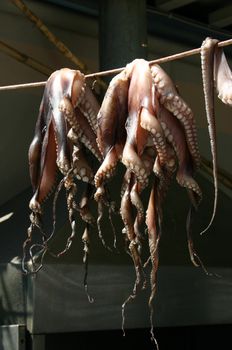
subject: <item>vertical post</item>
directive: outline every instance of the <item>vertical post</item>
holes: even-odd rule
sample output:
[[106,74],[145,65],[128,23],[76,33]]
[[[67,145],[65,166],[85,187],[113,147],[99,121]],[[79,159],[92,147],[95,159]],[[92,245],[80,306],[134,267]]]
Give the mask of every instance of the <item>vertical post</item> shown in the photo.
[[121,67],[124,66],[135,58],[146,58],[147,54],[147,35],[146,12],[146,0],[100,0],[100,12],[99,35],[100,69],[103,70]]

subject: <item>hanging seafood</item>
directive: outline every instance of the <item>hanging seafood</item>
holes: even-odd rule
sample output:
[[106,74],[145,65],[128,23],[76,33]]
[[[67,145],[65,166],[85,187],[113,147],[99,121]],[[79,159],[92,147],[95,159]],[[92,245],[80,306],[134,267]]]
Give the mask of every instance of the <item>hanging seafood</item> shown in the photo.
[[218,98],[220,98],[222,102],[232,107],[232,74],[222,48],[218,46],[219,41],[208,37],[203,41],[201,48],[201,59],[202,73],[203,89],[204,93],[206,114],[208,123],[208,128],[210,140],[212,158],[213,168],[214,187],[215,189],[213,211],[209,224],[201,233],[202,234],[208,230],[212,223],[216,214],[216,211],[218,196],[217,162],[216,132],[216,126],[214,106],[214,86],[218,94]]
[[[149,303],[151,315],[151,330],[154,341],[152,321],[153,308],[152,303],[156,290],[159,255],[159,243],[162,231],[163,210],[164,200],[170,185],[174,178],[180,186],[186,188],[190,201],[190,208],[187,220],[187,235],[190,257],[194,265],[201,266],[208,274],[194,248],[191,236],[191,212],[197,209],[202,198],[202,192],[194,176],[200,165],[200,156],[198,147],[196,125],[193,112],[181,96],[172,80],[159,65],[151,65],[143,59],[137,59],[130,63],[111,80],[100,107],[81,72],[65,68],[53,73],[48,80],[44,92],[35,129],[35,135],[29,150],[29,168],[34,194],[30,202],[31,216],[31,225],[28,230],[28,237],[24,245],[25,250],[30,243],[33,229],[36,225],[42,231],[44,252],[49,250],[48,243],[50,238],[46,236],[42,229],[43,204],[52,191],[55,191],[54,200],[63,185],[67,195],[67,207],[71,229],[71,234],[65,248],[60,254],[68,250],[75,234],[76,226],[75,210],[79,212],[81,218],[86,224],[83,236],[85,255],[83,259],[87,260],[89,248],[89,225],[96,225],[103,245],[107,247],[101,231],[101,222],[104,206],[108,207],[110,221],[114,205],[110,197],[108,189],[111,179],[117,175],[118,163],[122,164],[124,171],[123,178],[118,178],[121,183],[121,194],[117,199],[120,209],[119,213],[124,226],[123,230],[126,248],[130,255],[134,265],[136,278],[132,292],[123,304],[123,328],[124,326],[124,310],[127,303],[136,297],[138,291],[147,285],[144,266],[151,262],[150,281],[151,289]],[[222,49],[217,46],[218,41],[208,38],[203,43],[201,48],[203,83],[212,154],[213,158],[215,196],[213,213],[209,224],[203,233],[209,228],[215,216],[218,190],[216,169],[217,165],[215,119],[213,112],[213,80],[219,96],[224,103],[232,105],[232,75]],[[77,180],[87,184],[86,191],[82,194],[81,201],[77,204],[76,195],[78,189]],[[89,202],[93,195],[98,208],[98,219],[94,218],[89,209]],[[149,258],[144,265],[141,252],[146,242],[149,250]],[[142,200],[142,192],[146,190],[149,194],[148,204]],[[89,161],[88,153],[96,160],[94,167]],[[62,178],[58,186],[56,179],[57,170]],[[146,227],[147,237],[143,233]]]
[[[75,178],[89,184],[93,184],[94,171],[89,164],[85,156],[86,150],[90,151],[93,156],[100,161],[101,156],[96,143],[96,119],[99,108],[99,105],[90,88],[86,85],[84,76],[81,72],[64,68],[53,73],[48,80],[46,85],[41,103],[35,130],[35,135],[29,149],[29,166],[31,181],[34,193],[29,205],[32,212],[30,217],[31,221],[31,225],[28,231],[28,238],[25,243],[24,248],[28,245],[31,240],[32,231],[35,226],[39,228],[43,234],[43,240],[44,250],[48,249],[47,244],[49,239],[43,231],[41,223],[42,211],[42,205],[55,189],[59,192],[62,185],[65,187],[67,195],[67,206],[70,224],[72,228],[72,232],[67,244],[65,251],[70,247],[70,244],[75,233],[75,219],[74,214],[75,210],[79,211],[82,218],[87,224],[93,224],[94,219],[88,209],[88,200],[83,204],[77,204],[75,198],[77,187]],[[57,187],[57,170],[63,177],[59,185]],[[88,197],[91,195],[90,190]]]
[[[135,297],[138,290],[147,284],[140,254],[142,247],[142,232],[145,222],[148,229],[148,241],[152,266],[151,277],[151,302],[154,295],[158,262],[158,243],[161,232],[162,212],[162,203],[170,183],[175,173],[178,183],[192,193],[191,197],[195,208],[201,199],[201,191],[193,176],[200,163],[199,153],[197,145],[195,121],[191,110],[180,96],[170,78],[158,65],[150,67],[148,62],[142,59],[137,59],[132,62],[119,74],[113,78],[108,88],[100,108],[90,89],[85,82],[84,76],[78,71],[62,69],[53,73],[46,84],[35,131],[35,135],[29,150],[29,167],[34,194],[30,202],[32,212],[28,238],[24,245],[29,244],[33,227],[37,226],[41,229],[42,204],[53,190],[56,183],[56,170],[63,176],[61,183],[67,191],[67,207],[72,231],[66,247],[60,254],[62,254],[69,248],[76,230],[74,211],[78,210],[82,219],[88,224],[94,223],[94,219],[88,209],[88,196],[78,205],[75,199],[77,190],[76,179],[95,185],[96,191],[94,197],[98,203],[99,213],[98,222],[102,215],[102,205],[108,201],[106,185],[115,174],[118,160],[125,166],[125,174],[122,181],[120,213],[124,226],[123,230],[130,254],[134,263],[136,274],[136,280],[133,292],[124,304]],[[96,172],[88,163],[84,155],[86,148],[98,159],[100,165]],[[150,198],[145,218],[144,204],[141,199],[141,192],[148,187],[151,181]],[[43,236],[43,243],[47,250],[48,237]],[[98,227],[100,237],[105,245],[99,225]],[[85,236],[84,241],[88,242]]]

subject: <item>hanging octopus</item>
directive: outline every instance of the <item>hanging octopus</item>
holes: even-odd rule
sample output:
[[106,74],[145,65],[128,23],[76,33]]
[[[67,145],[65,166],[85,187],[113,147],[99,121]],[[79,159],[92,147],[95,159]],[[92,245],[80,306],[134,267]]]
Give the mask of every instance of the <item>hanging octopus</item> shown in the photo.
[[[141,254],[143,243],[141,231],[147,225],[148,235],[148,245],[150,250],[151,272],[151,294],[149,304],[152,312],[152,301],[154,297],[158,264],[158,245],[162,229],[162,204],[174,174],[179,185],[186,188],[189,194],[193,207],[197,208],[202,197],[201,189],[194,178],[194,174],[200,164],[200,158],[197,141],[195,120],[192,111],[180,95],[171,79],[158,65],[150,67],[147,61],[141,59],[137,59],[132,62],[119,74],[112,79],[105,96],[98,114],[97,142],[104,160],[95,175],[95,198],[98,202],[104,193],[104,186],[116,173],[119,160],[126,168],[124,177],[122,181],[120,214],[124,225],[123,231],[127,248],[135,267],[136,278],[133,291],[123,304],[123,329],[124,327],[124,313],[126,304],[135,298],[139,289],[146,287],[146,281]],[[199,265],[198,256],[195,252],[190,234],[188,232],[188,246],[191,259],[195,265]],[[149,181],[151,185],[150,198],[145,215],[144,203],[141,199],[142,191],[149,188]]]
[[[216,42],[216,44],[214,48],[214,84],[218,94],[218,98],[224,103],[230,106],[232,106],[232,73],[231,71],[225,55],[222,48],[218,46],[218,42]],[[213,41],[214,43],[214,39],[210,39]]]
[[200,233],[203,234],[208,230],[215,218],[218,198],[218,189],[217,166],[217,158],[216,135],[216,125],[214,105],[214,88],[216,88],[218,95],[222,102],[232,107],[232,74],[222,48],[221,49],[218,45],[219,40],[208,37],[203,42],[201,48],[201,57],[202,75],[203,87],[205,102],[206,115],[208,123],[208,128],[210,140],[213,167],[214,189],[214,202],[212,215],[209,223],[205,229]]
[[[79,213],[86,225],[82,238],[84,245],[84,261],[88,261],[89,249],[89,227],[96,224],[103,245],[107,247],[101,232],[101,223],[104,206],[108,206],[109,218],[114,207],[109,194],[110,181],[117,173],[119,162],[123,168],[124,173],[121,179],[121,192],[119,198],[121,219],[124,226],[123,231],[126,249],[133,261],[136,277],[133,291],[122,305],[124,329],[124,310],[127,303],[135,298],[139,290],[146,287],[145,266],[151,262],[150,279],[151,291],[149,301],[152,336],[154,340],[152,319],[153,311],[152,302],[154,298],[157,284],[157,274],[159,259],[159,244],[162,232],[163,210],[164,201],[171,182],[176,179],[177,184],[186,189],[190,200],[190,208],[187,220],[187,234],[190,257],[194,265],[204,267],[194,248],[191,236],[191,212],[197,209],[202,198],[202,192],[194,176],[200,165],[200,155],[198,146],[196,124],[193,112],[184,100],[172,80],[159,65],[150,65],[146,60],[136,58],[111,80],[100,107],[81,72],[65,68],[55,72],[48,79],[43,96],[35,129],[35,135],[29,150],[29,168],[34,194],[29,204],[32,211],[31,222],[25,247],[29,244],[34,226],[39,227],[43,234],[43,244],[46,248],[49,239],[42,229],[42,207],[47,198],[55,191],[55,201],[62,186],[66,189],[67,206],[71,228],[71,234],[64,249],[59,256],[68,250],[72,242],[76,228],[75,212]],[[218,47],[218,41],[208,38],[203,42],[201,51],[203,84],[213,160],[215,195],[213,213],[209,224],[203,233],[209,228],[215,216],[218,190],[216,168],[217,164],[215,120],[213,112],[213,89],[215,85],[219,98],[228,105],[232,105],[232,75],[222,49]],[[88,207],[93,194],[98,208],[98,216],[96,220]],[[79,203],[75,202],[78,189],[78,180],[86,184],[86,190],[82,194]],[[143,247],[146,242],[149,249],[149,257],[145,265],[142,256]],[[147,203],[142,198],[144,191],[148,191],[149,199]],[[62,177],[61,182],[57,185],[57,173]],[[142,232],[147,228],[147,236]]]
[[[67,206],[72,232],[65,251],[69,248],[72,240],[75,234],[75,220],[74,213],[77,210],[84,221],[89,224],[93,224],[94,220],[87,207],[78,205],[75,200],[77,189],[75,179],[93,185],[94,171],[90,165],[86,156],[86,152],[90,151],[92,155],[100,161],[102,158],[96,142],[96,119],[99,108],[98,102],[89,88],[86,84],[84,75],[78,71],[63,68],[63,69],[56,71],[50,76],[46,84],[35,129],[35,135],[31,143],[29,150],[29,167],[32,186],[34,194],[29,205],[32,212],[31,217],[31,225],[28,231],[28,238],[25,243],[25,248],[30,241],[34,225],[41,229],[42,205],[55,189],[59,193],[61,185],[56,188],[58,171],[62,177],[60,184],[65,187],[67,194]],[[48,241],[48,237],[43,236],[45,246]]]

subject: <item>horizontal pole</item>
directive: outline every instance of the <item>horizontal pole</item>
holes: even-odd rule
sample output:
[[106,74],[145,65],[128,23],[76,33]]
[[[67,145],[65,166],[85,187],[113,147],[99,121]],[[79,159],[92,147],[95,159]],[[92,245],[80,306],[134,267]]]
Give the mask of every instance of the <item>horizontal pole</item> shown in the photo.
[[[150,61],[149,60],[149,65],[160,64],[180,59],[194,55],[199,54],[200,54],[201,50],[201,48],[195,48],[197,49],[193,49],[179,53],[168,56]],[[18,89],[31,88],[45,86],[47,81],[40,81],[42,82],[29,83],[12,85],[4,86],[0,86],[0,91],[9,90],[14,90]],[[119,68],[105,71],[88,74],[85,75],[85,78],[96,78],[109,75],[114,75],[120,73],[126,67],[123,67]],[[227,46],[232,45],[232,39],[227,39],[229,40],[219,42],[218,45],[219,47],[223,47]]]

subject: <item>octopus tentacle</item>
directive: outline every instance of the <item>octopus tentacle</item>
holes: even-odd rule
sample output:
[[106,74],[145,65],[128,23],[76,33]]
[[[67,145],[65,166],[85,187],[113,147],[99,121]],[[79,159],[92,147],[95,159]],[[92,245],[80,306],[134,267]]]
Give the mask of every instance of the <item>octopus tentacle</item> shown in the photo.
[[[29,166],[29,170],[30,178],[33,190],[34,191],[35,191],[38,184],[40,173],[40,164],[42,145],[43,140],[46,130],[45,111],[44,113],[45,104],[44,97],[43,97],[40,105],[39,112],[35,128],[35,134],[29,148],[28,154]],[[50,118],[51,117],[51,113],[49,113]]]
[[94,302],[94,298],[89,294],[88,287],[87,279],[88,275],[88,263],[90,251],[89,247],[90,245],[90,235],[89,224],[87,224],[85,228],[84,232],[82,236],[82,241],[84,246],[83,250],[84,252],[83,261],[85,268],[85,272],[84,279],[83,284],[84,282],[84,288],[89,302],[92,303]]
[[[174,164],[175,166],[175,161],[172,152],[170,152],[170,148],[167,143],[163,130],[157,118],[151,115],[147,114],[145,118],[141,119],[141,126],[146,129],[151,133],[155,148],[158,156],[157,155],[156,161],[154,165],[154,171],[157,176],[161,178],[164,176],[163,171],[164,166],[166,168],[173,169]],[[143,116],[144,118],[144,113]]]
[[[127,240],[129,244],[129,251],[135,267],[136,278],[134,286],[133,291],[125,301],[122,306],[122,328],[124,332],[125,314],[125,308],[128,302],[132,301],[136,296],[138,292],[138,288],[140,287],[142,280],[142,276],[144,276],[141,259],[140,257],[138,244],[134,230],[134,225],[132,213],[132,205],[130,197],[131,188],[132,184],[131,178],[131,172],[129,175],[129,170],[127,170],[126,173],[127,182],[127,186],[121,200],[121,206],[120,211],[122,219],[124,223],[124,228],[126,235]],[[145,287],[146,280],[144,280],[142,286]]]
[[151,261],[152,267],[150,275],[151,295],[150,293],[149,301],[150,315],[151,333],[154,340],[155,340],[153,332],[153,307],[152,303],[156,292],[157,282],[157,273],[159,261],[158,250],[159,243],[160,239],[161,231],[160,225],[161,219],[160,211],[161,211],[160,203],[158,193],[158,188],[156,185],[157,181],[155,181],[153,187],[151,191],[147,210],[146,215],[146,223],[148,231],[148,238],[150,254]]
[[110,151],[107,154],[97,172],[95,175],[94,179],[95,183],[95,187],[97,188],[96,192],[94,196],[97,201],[99,201],[105,193],[104,184],[105,184],[105,180],[113,175],[115,171],[118,159],[115,147],[112,147]]
[[73,147],[72,162],[73,162],[72,166],[73,168],[73,172],[77,179],[87,183],[94,184],[93,180],[94,176],[93,171],[89,165],[84,155],[83,150],[79,147],[75,146]]
[[127,183],[127,187],[122,197],[120,210],[121,216],[125,226],[125,229],[127,237],[129,244],[129,248],[134,264],[137,278],[136,279],[136,283],[134,291],[134,294],[136,294],[138,286],[139,286],[141,282],[142,270],[142,266],[141,259],[138,252],[138,247],[136,237],[134,230],[134,222],[132,214],[132,205],[130,197],[131,189],[131,187],[133,183],[133,178],[131,172],[129,175],[127,172],[126,176],[127,176],[129,180]]
[[77,205],[75,200],[75,196],[77,191],[77,187],[74,181],[73,175],[71,171],[65,176],[64,186],[66,190],[66,200],[67,204],[68,214],[71,230],[70,236],[68,237],[65,248],[55,256],[60,257],[63,255],[69,250],[71,246],[76,233],[76,227],[75,212],[77,209]]
[[231,106],[232,106],[232,73],[228,64],[226,57],[222,48],[217,45],[215,46],[214,57],[214,77],[216,88],[218,93],[218,97],[222,100],[222,102]]
[[136,175],[136,177],[141,184],[146,187],[148,183],[148,178],[144,164],[141,159],[137,154],[134,147],[129,143],[127,142],[123,149],[122,162],[127,168],[128,169]]
[[79,210],[78,208],[81,217],[83,221],[90,225],[93,225],[96,221],[91,212],[90,213],[89,204],[90,198],[92,194],[92,191],[89,184],[88,184],[84,192],[81,197],[81,199],[79,203]]
[[132,179],[134,183],[132,183],[130,194],[130,198],[131,204],[135,206],[137,213],[136,217],[134,221],[134,231],[136,239],[136,241],[138,245],[138,250],[140,254],[142,247],[142,236],[140,231],[140,227],[142,224],[144,220],[144,207],[142,201],[140,197],[141,189],[141,187],[138,182],[133,175],[135,174],[130,174],[132,175]]
[[[143,223],[144,219],[144,208],[143,203],[140,197],[141,192],[145,188],[134,178],[134,183],[131,190],[130,195],[130,199],[132,204],[136,207],[137,213],[136,218],[134,222],[134,229],[137,241],[141,250],[142,247],[142,235],[140,231],[140,228]],[[149,146],[150,147],[146,147],[141,157],[142,160],[146,168],[146,171],[149,176],[152,173],[155,156],[155,151],[153,147]]]
[[47,129],[44,137],[41,151],[40,168],[39,179],[37,184],[36,189],[32,198],[30,201],[29,206],[32,211],[41,213],[41,205],[43,201],[47,198],[53,189],[56,181],[56,172],[57,168],[56,161],[56,145],[53,126],[51,122]]
[[202,78],[203,82],[203,86],[205,102],[206,115],[208,123],[208,128],[210,140],[212,159],[213,167],[214,189],[214,197],[213,212],[209,223],[205,229],[200,233],[202,234],[206,232],[211,225],[214,219],[216,212],[217,203],[218,195],[218,189],[217,166],[217,159],[216,136],[216,130],[214,110],[214,85],[213,74],[214,54],[214,50],[218,42],[218,40],[206,38],[202,44],[201,49]]
[[118,161],[121,157],[121,153],[124,145],[126,136],[125,127],[124,127],[127,114],[127,101],[128,79],[124,71],[123,71],[112,79],[107,90],[97,117],[98,128],[97,131],[97,143],[104,159],[95,176],[95,186],[97,190],[94,198],[98,201],[102,199],[102,195],[105,193],[104,187],[105,181],[110,179],[114,174]]
[[139,198],[139,194],[141,191],[141,185],[139,189],[139,183],[134,178],[134,182],[131,189],[130,194],[130,199],[132,204],[136,207],[137,211],[137,217],[140,223],[141,222],[142,222],[144,215],[144,207],[140,197]]
[[204,271],[206,275],[211,276],[220,277],[216,274],[212,273],[208,271],[198,254],[195,249],[193,242],[191,229],[192,225],[192,214],[195,209],[193,206],[190,206],[190,207],[187,218],[186,225],[187,234],[188,246],[189,253],[191,261],[195,267],[201,267],[203,271]]
[[75,143],[78,138],[91,152],[100,162],[101,158],[101,155],[98,148],[96,141],[96,136],[93,131],[87,120],[83,114],[77,106],[74,110],[71,101],[67,98],[63,98],[62,103],[59,107],[61,109],[63,108],[64,113],[67,120],[71,128],[68,134],[68,138]]
[[160,124],[158,120],[155,116],[151,114],[145,109],[143,109],[141,113],[141,122],[140,122],[142,127],[151,133],[154,144],[159,157],[159,160],[161,167],[166,163],[167,159],[166,141],[164,135],[163,131]]
[[197,140],[196,125],[192,110],[188,106],[187,104],[179,94],[172,80],[162,68],[158,65],[152,65],[151,69],[154,81],[155,84],[160,95],[160,103],[163,105],[179,119],[185,131],[187,141],[189,149],[193,159],[195,168],[199,168],[200,164],[200,155]]
[[165,107],[161,106],[158,118],[159,118],[162,127],[166,138],[175,151],[178,161],[178,168],[176,176],[177,182],[182,186],[194,191],[197,195],[200,201],[202,197],[202,193],[200,188],[196,181],[194,180],[193,175],[193,166],[192,161],[187,145],[186,140],[183,129],[180,123]]
[[62,174],[66,175],[69,170],[71,166],[70,161],[70,151],[69,146],[67,140],[67,131],[68,129],[67,124],[62,111],[55,109],[53,111],[53,116],[52,120],[55,136],[56,145],[57,145],[56,149],[57,157],[56,162],[58,167]]
[[126,127],[127,135],[126,143],[122,155],[122,163],[134,173],[137,179],[142,186],[146,186],[148,181],[148,176],[146,173],[146,169],[140,158],[147,144],[149,132],[141,127],[141,116],[147,109],[149,113],[153,113],[152,88],[152,78],[148,62],[142,59],[137,59],[127,65],[126,70],[127,74],[130,79],[130,82],[128,94],[128,115],[125,127]]
[[87,119],[89,124],[96,135],[97,133],[97,115],[99,111],[99,104],[97,100],[90,87],[86,84],[85,89],[85,93],[82,100],[80,102],[78,106],[81,111]]
[[[71,70],[66,68],[64,68],[59,71],[53,73],[54,77],[51,92],[51,96],[53,108],[57,107],[64,115],[69,124],[78,135],[87,148],[100,160],[101,158],[96,142],[96,137],[89,124],[89,123],[79,108],[80,104],[82,106],[82,110],[89,115],[85,110],[83,106],[85,100],[86,88],[88,91],[88,98],[94,99],[91,92],[85,83],[84,75],[78,71]],[[95,113],[100,108],[96,100],[94,109]],[[78,132],[81,128],[82,132]]]
[[80,133],[80,141],[93,153],[96,158],[100,161],[102,160],[102,156],[99,150],[96,138],[96,134],[91,127],[88,121],[85,117],[81,110],[77,107],[76,109],[75,107],[75,114],[76,120],[72,126],[74,131],[77,132],[81,129],[82,133]]
[[[111,81],[107,90],[100,109],[97,118],[97,123],[98,127],[97,132],[97,140],[98,146],[104,158],[107,154],[114,145],[117,151],[122,151],[122,147],[119,146],[124,146],[126,137],[125,127],[125,123],[127,115],[128,88],[129,84],[129,80],[124,71],[114,77]],[[121,156],[121,154],[117,152],[118,160]]]

